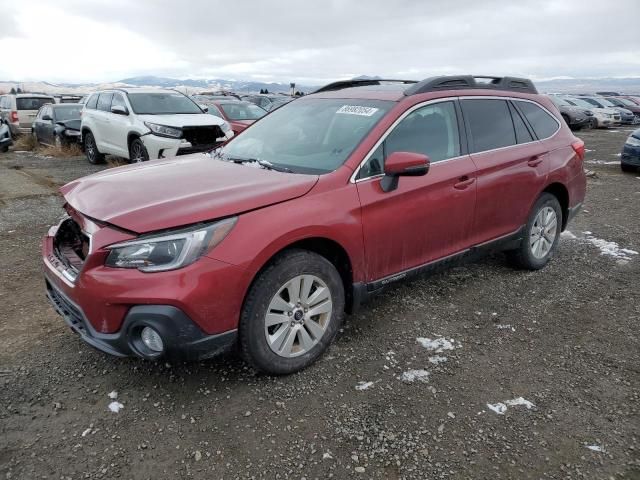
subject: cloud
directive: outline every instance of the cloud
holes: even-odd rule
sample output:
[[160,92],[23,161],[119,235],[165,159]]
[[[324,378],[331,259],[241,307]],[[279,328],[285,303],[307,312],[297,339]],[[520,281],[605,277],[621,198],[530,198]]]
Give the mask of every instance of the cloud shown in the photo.
[[3,11],[3,29],[0,35],[0,51],[7,52],[0,68],[0,78],[78,81],[112,81],[132,75],[151,74],[198,78],[264,79],[311,85],[360,73],[388,77],[422,78],[435,74],[457,73],[526,75],[535,78],[557,77],[640,76],[636,20],[640,11],[638,0],[618,0],[615,10],[629,14],[611,15],[610,6],[600,0],[521,0],[517,2],[506,0],[435,2],[372,0],[365,2],[338,0],[300,2],[291,0],[225,2],[216,0],[191,0],[187,2],[160,0],[58,0],[54,3],[37,0],[8,1]]

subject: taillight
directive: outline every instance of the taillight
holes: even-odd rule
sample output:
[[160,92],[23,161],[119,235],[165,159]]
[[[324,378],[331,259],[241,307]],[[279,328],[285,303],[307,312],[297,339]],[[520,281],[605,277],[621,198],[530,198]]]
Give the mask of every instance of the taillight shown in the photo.
[[18,115],[17,111],[11,111],[10,116],[10,122],[15,123],[19,121],[18,116]]
[[579,139],[578,139],[571,144],[572,147],[579,159],[582,161],[584,160],[585,152],[585,145],[583,141]]

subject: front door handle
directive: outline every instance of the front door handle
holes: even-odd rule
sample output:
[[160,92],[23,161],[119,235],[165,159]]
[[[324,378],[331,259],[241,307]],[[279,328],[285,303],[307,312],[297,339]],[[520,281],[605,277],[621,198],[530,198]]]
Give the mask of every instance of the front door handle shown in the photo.
[[454,184],[454,188],[460,190],[461,190],[465,189],[471,185],[475,182],[475,178],[471,178],[466,175],[464,175],[458,179],[458,182]]
[[541,156],[537,155],[529,159],[527,163],[530,167],[535,167],[539,165],[543,160]]

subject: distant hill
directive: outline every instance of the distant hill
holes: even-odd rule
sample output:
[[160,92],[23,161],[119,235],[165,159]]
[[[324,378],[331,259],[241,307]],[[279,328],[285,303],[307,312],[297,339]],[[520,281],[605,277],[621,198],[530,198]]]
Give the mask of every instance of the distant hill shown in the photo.
[[[23,91],[53,94],[84,94],[98,89],[135,86],[175,88],[189,94],[205,91],[226,90],[241,92],[258,92],[265,89],[272,93],[288,93],[290,89],[288,83],[273,83],[237,80],[213,79],[180,79],[157,76],[136,76],[109,83],[62,83],[56,84],[44,81],[36,82],[0,81],[0,92],[7,92],[14,88],[20,87]],[[587,79],[561,78],[534,82],[539,91],[550,93],[593,93],[599,91],[610,91],[640,94],[640,77],[629,77],[625,78],[609,78]],[[319,86],[296,85],[296,89],[305,93],[309,93],[315,90]],[[361,79],[375,79],[380,77],[363,76],[355,77]]]

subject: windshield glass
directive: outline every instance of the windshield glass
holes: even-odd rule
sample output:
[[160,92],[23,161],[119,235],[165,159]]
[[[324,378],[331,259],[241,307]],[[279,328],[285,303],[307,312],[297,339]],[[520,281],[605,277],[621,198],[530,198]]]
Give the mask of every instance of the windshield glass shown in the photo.
[[553,103],[557,106],[571,106],[571,104],[569,103],[564,99],[557,97],[552,96],[550,97]]
[[309,98],[292,102],[276,110],[224,146],[219,152],[222,157],[235,160],[252,159],[263,160],[286,167],[297,173],[307,173],[320,174],[330,172],[341,166],[351,153],[374,126],[395,103],[388,101],[344,99],[327,99]]
[[574,98],[568,98],[570,99],[565,99],[567,102],[575,106],[579,106],[585,108],[593,108],[594,106],[598,107],[597,106],[582,99]]
[[177,92],[161,92],[157,93],[129,93],[128,97],[133,110],[137,114],[148,114],[152,115],[171,114],[199,114],[203,113],[196,103],[189,98],[182,94]]
[[55,103],[53,98],[27,97],[17,97],[16,100],[16,106],[17,110],[39,110],[43,105],[47,104],[51,104]]
[[54,107],[54,115],[56,121],[64,121],[74,119],[80,119],[80,113],[82,109],[82,105],[75,105],[71,107]]
[[622,104],[622,105],[627,106],[636,107],[637,105],[631,101],[627,99],[623,98],[617,98],[616,100]]
[[228,118],[232,120],[256,120],[262,117],[267,113],[265,110],[258,106],[249,102],[234,102],[232,103],[220,104],[220,106]]
[[595,100],[597,101],[597,102],[605,107],[614,107],[617,106],[608,100],[601,98],[599,98]]

